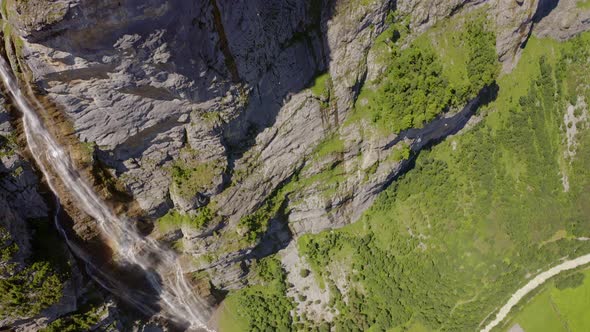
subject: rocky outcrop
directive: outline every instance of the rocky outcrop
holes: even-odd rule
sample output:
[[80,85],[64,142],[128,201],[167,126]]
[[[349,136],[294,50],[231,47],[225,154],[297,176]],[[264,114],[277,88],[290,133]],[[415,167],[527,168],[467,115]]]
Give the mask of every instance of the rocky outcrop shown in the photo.
[[245,171],[249,168],[253,169],[251,174],[242,181],[234,188],[229,188],[220,198],[221,203],[233,202],[223,212],[234,222],[246,214],[253,212],[276,187],[287,179],[299,169],[318,143],[329,136],[340,124],[350,109],[366,73],[366,55],[374,39],[384,29],[384,20],[388,10],[388,2],[375,2],[369,6],[356,5],[352,2],[340,2],[333,10],[341,13],[327,23],[327,39],[334,60],[330,64],[329,74],[331,79],[334,102],[328,107],[324,106],[319,98],[307,90],[292,96],[284,105],[277,117],[273,126],[268,128],[257,136],[255,145],[244,158],[236,163],[236,169]]
[[557,1],[555,8],[544,17],[540,21],[535,27],[534,34],[540,37],[550,37],[559,40],[565,40],[584,31],[590,30],[590,8],[585,8],[580,5],[581,1],[570,0]]
[[[34,173],[31,165],[22,158],[19,153],[18,139],[17,134],[10,122],[10,115],[4,106],[7,102],[0,94],[0,173],[3,175],[0,178],[0,197],[4,207],[0,211],[7,213],[11,211],[15,218],[17,217],[21,220],[31,218],[39,218],[48,216],[48,208],[37,190],[38,179]],[[16,228],[22,229],[14,233],[22,233],[23,223],[14,222],[3,226],[9,229]],[[28,246],[25,240],[19,241],[25,251]],[[0,218],[6,222],[10,222],[13,218]]]
[[463,8],[479,4],[486,2],[486,0],[423,0],[415,1],[407,0],[397,1],[397,9],[402,13],[409,16],[409,25],[412,30],[422,32],[442,19],[449,17],[458,12]]
[[499,58],[503,63],[504,72],[511,71],[518,60],[520,53],[520,47],[526,42],[530,35],[533,24],[533,20],[538,9],[539,5],[542,1],[536,0],[528,1],[506,0],[497,0],[496,11],[497,37],[497,41],[496,46]]
[[[487,10],[494,21],[497,38],[496,46],[499,59],[503,64],[503,69],[506,73],[512,70],[519,58],[521,47],[528,39],[533,29],[533,25],[545,17],[554,8],[558,1],[546,0],[527,0],[523,1],[517,0],[436,0],[402,1],[397,2],[397,7],[401,13],[409,16],[409,27],[416,32],[421,32],[443,19],[463,11],[482,6],[487,6]],[[569,5],[559,5],[571,9],[576,7],[575,1],[562,1],[562,3],[569,3]],[[577,16],[579,9],[574,15],[573,10],[569,17]]]
[[[317,72],[325,68],[325,48],[320,29],[322,5],[313,7],[303,2],[288,6],[263,2],[238,5],[228,1],[198,1],[190,4],[182,1],[109,1],[98,4],[91,1],[68,1],[68,12],[61,21],[45,24],[43,20],[24,25],[17,22],[33,21],[43,4],[28,10],[8,7],[8,16],[30,43],[24,43],[23,54],[37,83],[45,89],[51,99],[63,106],[81,140],[96,143],[102,152],[101,159],[123,179],[142,208],[152,215],[161,215],[169,209],[168,190],[171,184],[166,169],[179,155],[177,150],[186,145],[185,130],[192,132],[187,116],[192,113],[218,113],[228,126],[223,135],[235,145],[253,130],[271,125],[287,93],[302,89]],[[218,140],[218,134],[208,138],[200,137],[206,140]],[[293,22],[284,22],[284,17],[293,18]]]

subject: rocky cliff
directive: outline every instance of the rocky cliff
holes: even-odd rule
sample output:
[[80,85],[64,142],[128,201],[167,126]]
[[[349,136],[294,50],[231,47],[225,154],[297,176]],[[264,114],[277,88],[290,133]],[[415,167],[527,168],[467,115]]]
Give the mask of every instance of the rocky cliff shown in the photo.
[[[478,102],[491,91],[485,90],[466,105],[453,109],[425,126],[387,135],[373,134],[365,123],[348,121],[362,86],[378,76],[383,67],[373,49],[376,38],[392,24],[390,13],[403,18],[411,39],[448,17],[485,8],[495,30],[497,55],[506,72],[518,61],[520,49],[532,33],[564,40],[589,27],[590,10],[578,8],[574,1],[518,0],[447,0],[393,1],[317,0],[313,1],[147,0],[90,1],[86,0],[12,0],[4,2],[6,53],[18,73],[32,83],[36,92],[60,114],[47,117],[45,122],[76,149],[71,151],[75,159],[81,146],[90,150],[90,163],[130,196],[139,209],[131,213],[145,223],[143,231],[173,246],[186,258],[186,270],[198,275],[200,282],[211,280],[213,289],[229,290],[246,285],[249,261],[284,249],[295,250],[289,244],[299,235],[342,226],[355,221],[374,199],[409,163],[408,157],[391,158],[398,150],[413,154],[430,143],[457,132],[468,122]],[[3,156],[4,174],[13,174],[20,168],[20,175],[2,178],[2,193],[9,193],[0,210],[11,222],[3,226],[13,234],[23,256],[29,248],[22,220],[48,215],[46,205],[35,191],[35,180],[29,167],[15,156]],[[96,234],[87,235],[93,222],[72,212],[73,229],[83,239],[96,239]],[[157,227],[164,220],[180,220],[199,219],[198,227],[186,222],[172,223],[172,227]],[[116,202],[117,197],[106,190],[104,196]],[[76,202],[64,191],[64,201]],[[330,143],[339,146],[322,153]]]

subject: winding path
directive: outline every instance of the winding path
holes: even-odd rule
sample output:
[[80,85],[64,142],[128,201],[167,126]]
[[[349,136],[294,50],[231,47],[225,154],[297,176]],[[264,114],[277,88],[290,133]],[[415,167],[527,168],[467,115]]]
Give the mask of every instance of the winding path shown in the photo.
[[590,254],[589,254],[570,260],[566,261],[558,265],[553,267],[546,271],[541,273],[531,280],[525,285],[514,293],[505,305],[498,312],[495,319],[479,332],[490,332],[495,327],[508,315],[510,311],[522,298],[549,279],[564,271],[573,269],[580,266],[590,263]]

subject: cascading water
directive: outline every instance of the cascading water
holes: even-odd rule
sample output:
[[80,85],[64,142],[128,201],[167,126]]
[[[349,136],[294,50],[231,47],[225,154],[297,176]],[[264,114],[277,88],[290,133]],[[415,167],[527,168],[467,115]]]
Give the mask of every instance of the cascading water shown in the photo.
[[[191,328],[208,330],[204,323],[209,309],[205,302],[194,295],[185,278],[179,261],[174,253],[161,247],[155,240],[141,236],[127,221],[120,218],[106,205],[98,195],[80,176],[69,157],[45,128],[32,106],[22,93],[16,80],[13,76],[9,64],[0,56],[0,75],[4,84],[23,116],[24,131],[29,149],[52,190],[57,196],[56,185],[57,180],[77,199],[78,206],[86,213],[96,220],[105,237],[112,241],[111,245],[121,264],[132,264],[142,268],[151,286],[159,294],[160,304],[164,313],[175,319],[188,322]],[[88,264],[89,272],[101,274],[96,279],[107,289],[126,299],[142,311],[150,311],[141,301],[141,297],[113,286],[114,278],[102,273],[100,269],[94,266],[81,249],[67,239],[66,233],[60,229],[74,252]],[[37,106],[41,106],[39,102],[34,100]]]

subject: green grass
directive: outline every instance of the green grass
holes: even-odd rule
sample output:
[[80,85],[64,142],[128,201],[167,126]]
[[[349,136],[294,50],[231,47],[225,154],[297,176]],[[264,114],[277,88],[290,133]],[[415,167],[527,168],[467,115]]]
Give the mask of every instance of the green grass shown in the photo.
[[192,198],[198,193],[208,189],[215,177],[220,176],[223,170],[216,161],[201,162],[187,162],[179,161],[172,166],[171,173],[173,181],[173,189],[175,193],[182,197],[188,198]]
[[516,67],[510,74],[501,76],[497,81],[502,90],[495,104],[496,107],[502,110],[507,110],[514,107],[518,102],[519,97],[524,95],[528,92],[530,85],[530,80],[524,79],[538,76],[540,74],[538,62],[541,56],[548,56],[548,60],[552,65],[556,65],[556,58],[563,45],[552,39],[541,39],[531,36],[527,43],[526,50],[522,55]]
[[335,133],[320,143],[315,149],[313,154],[316,158],[320,159],[327,156],[344,152],[345,148],[344,142],[337,133]]
[[582,285],[575,288],[567,288],[562,290],[556,289],[551,289],[551,296],[555,305],[561,316],[562,320],[567,322],[567,325],[571,331],[590,331],[590,317],[588,314],[588,310],[590,307],[590,271],[585,271],[584,274],[585,277]]
[[310,89],[314,95],[319,96],[327,96],[329,92],[329,88],[330,74],[326,72],[316,77],[313,84],[310,88]]
[[565,331],[590,331],[590,317],[587,313],[590,306],[590,269],[582,272],[574,272],[577,274],[581,274],[585,277],[581,285],[559,289],[556,285],[559,279],[550,281],[543,287],[542,291],[521,307],[516,313],[512,314],[513,318],[505,324],[503,329],[507,330],[514,325],[518,324],[526,331],[544,332]]
[[468,57],[468,53],[466,47],[466,42],[461,32],[464,27],[464,20],[459,20],[447,19],[438,23],[416,39],[414,43],[421,48],[432,48],[436,50],[443,67],[443,72],[451,84],[458,86],[467,85],[469,80],[466,68]]
[[527,308],[518,316],[518,320],[514,322],[517,323],[526,331],[530,331],[541,332],[545,331],[550,332],[567,332],[562,323],[558,312],[556,311],[552,302],[553,301],[549,292],[543,292],[543,293],[535,297],[531,302],[527,304]]
[[578,0],[576,3],[577,8],[584,9],[590,9],[590,0]]
[[199,209],[195,215],[183,214],[177,211],[172,210],[162,217],[155,223],[159,231],[164,234],[173,230],[179,229],[181,227],[190,227],[195,229],[199,229],[206,226],[213,218],[213,211],[208,207],[204,207]]
[[219,315],[219,332],[239,332],[248,331],[249,324],[247,319],[243,317],[239,314],[242,310],[237,296],[228,296],[221,306],[223,306]]

